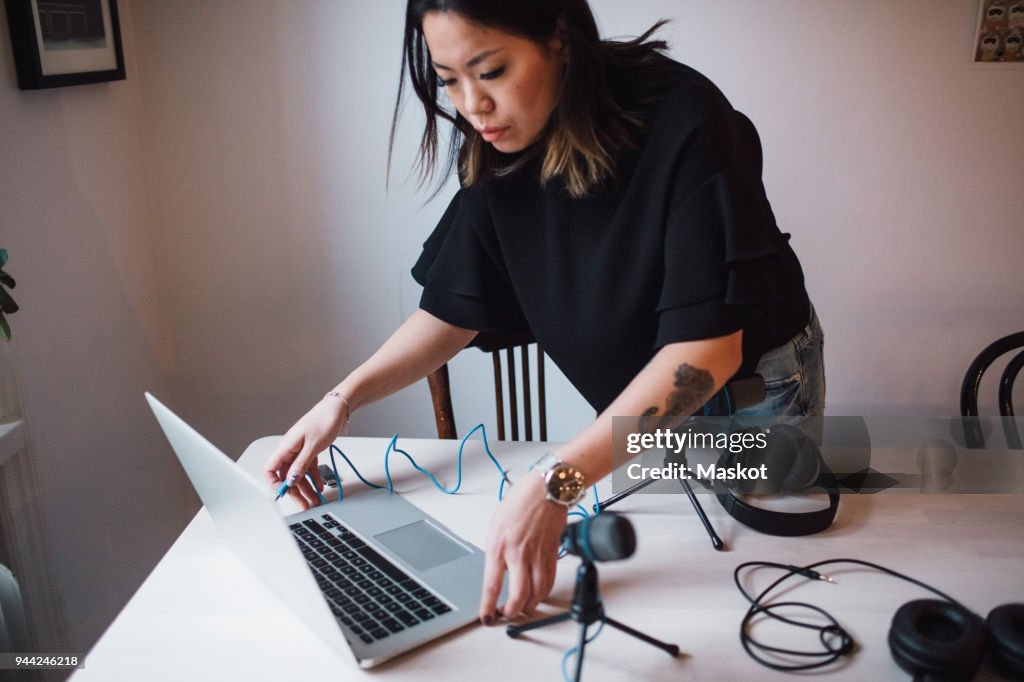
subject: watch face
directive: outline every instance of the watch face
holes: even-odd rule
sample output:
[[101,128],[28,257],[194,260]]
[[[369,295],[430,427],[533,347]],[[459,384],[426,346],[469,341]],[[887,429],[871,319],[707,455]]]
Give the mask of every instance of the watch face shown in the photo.
[[580,471],[569,465],[563,464],[552,469],[548,474],[546,481],[548,494],[555,501],[565,505],[572,505],[579,501],[585,495],[585,483],[583,475]]

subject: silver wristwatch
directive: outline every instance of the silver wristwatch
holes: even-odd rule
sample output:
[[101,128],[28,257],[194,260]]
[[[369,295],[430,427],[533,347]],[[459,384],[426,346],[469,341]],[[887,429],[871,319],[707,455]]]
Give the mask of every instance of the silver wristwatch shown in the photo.
[[584,475],[576,468],[557,459],[550,451],[544,455],[531,466],[530,470],[537,470],[543,479],[545,484],[547,498],[553,502],[568,507],[578,503],[585,496],[586,484]]

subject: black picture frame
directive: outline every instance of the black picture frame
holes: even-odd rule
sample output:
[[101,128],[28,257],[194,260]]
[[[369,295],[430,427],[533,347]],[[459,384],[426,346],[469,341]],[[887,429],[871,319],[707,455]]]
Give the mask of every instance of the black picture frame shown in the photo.
[[24,91],[126,79],[124,60],[116,0],[5,0],[19,87]]

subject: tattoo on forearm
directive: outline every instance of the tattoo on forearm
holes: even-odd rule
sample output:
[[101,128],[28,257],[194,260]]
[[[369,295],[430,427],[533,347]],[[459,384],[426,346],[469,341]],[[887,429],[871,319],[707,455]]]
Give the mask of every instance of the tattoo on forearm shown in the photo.
[[666,404],[666,416],[689,416],[706,401],[713,391],[714,387],[714,381],[710,372],[684,363],[677,368],[674,381],[675,390],[669,394]]
[[662,419],[654,419],[658,412],[657,406],[650,407],[645,410],[638,423],[639,430],[642,432],[663,426],[667,422],[673,422],[677,421],[663,418],[669,417],[689,416],[699,408],[712,394],[714,387],[714,380],[710,372],[684,363],[676,369],[673,391],[667,396],[665,413]]
[[644,411],[638,423],[638,432],[647,432],[650,418],[657,414],[658,409],[657,406],[651,406]]

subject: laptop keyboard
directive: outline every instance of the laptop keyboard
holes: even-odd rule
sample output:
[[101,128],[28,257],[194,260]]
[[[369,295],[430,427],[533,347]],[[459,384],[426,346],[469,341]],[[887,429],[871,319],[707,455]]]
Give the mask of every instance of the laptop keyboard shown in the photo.
[[289,525],[335,616],[363,641],[368,644],[428,621],[451,611],[450,607],[408,574],[385,558],[332,516],[324,513],[319,520],[309,520]]

